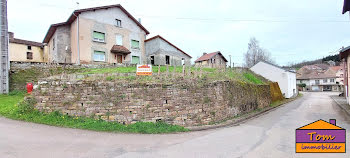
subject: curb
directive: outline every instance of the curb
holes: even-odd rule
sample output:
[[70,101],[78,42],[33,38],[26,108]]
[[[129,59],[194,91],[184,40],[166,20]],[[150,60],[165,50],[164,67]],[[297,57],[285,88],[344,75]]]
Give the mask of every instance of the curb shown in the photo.
[[201,131],[211,129],[226,127],[230,126],[234,126],[246,121],[252,118],[254,118],[267,113],[278,108],[282,107],[287,104],[293,101],[295,101],[303,97],[304,96],[298,96],[292,99],[287,99],[289,100],[277,106],[273,107],[268,107],[258,112],[254,113],[248,114],[239,118],[228,120],[225,122],[220,124],[208,125],[199,126],[185,127],[191,131]]
[[330,96],[333,100],[340,108],[344,110],[345,113],[349,116],[350,116],[350,107],[347,107],[337,101],[336,101],[335,97],[337,96]]

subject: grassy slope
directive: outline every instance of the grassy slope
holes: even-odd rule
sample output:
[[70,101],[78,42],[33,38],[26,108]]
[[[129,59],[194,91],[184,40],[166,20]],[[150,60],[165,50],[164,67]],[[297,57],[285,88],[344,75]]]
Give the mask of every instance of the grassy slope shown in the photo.
[[[244,70],[234,69],[232,70],[228,69],[224,72],[218,70],[213,68],[204,68],[202,69],[203,75],[201,76],[209,80],[207,81],[224,80],[233,80],[254,84],[265,84],[265,81],[252,72],[248,70]],[[136,68],[134,67],[117,67],[115,68],[102,68],[90,69],[86,69],[81,72],[81,74],[90,74],[113,73],[136,73]],[[143,76],[142,78],[133,76],[123,77],[124,76],[120,77],[121,76],[115,77],[110,76],[105,78],[105,80],[111,81],[116,79],[121,80],[126,80],[130,81],[134,80],[141,81],[148,81],[157,80],[157,82],[161,82],[161,80],[152,78],[154,76]],[[154,75],[158,73],[158,69],[157,65],[152,67]],[[183,67],[180,66],[176,67],[176,71],[179,75],[182,71],[182,68]],[[160,66],[160,72],[165,73],[167,68],[164,66]],[[191,67],[191,71],[199,73],[199,68]],[[170,75],[174,72],[174,67],[169,67],[169,73]]]
[[73,128],[93,130],[96,131],[121,132],[130,133],[145,133],[150,134],[163,133],[184,132],[189,130],[181,126],[171,125],[161,122],[154,123],[148,122],[140,122],[130,125],[123,125],[118,123],[92,119],[93,118],[81,117],[74,117],[61,114],[57,112],[53,112],[48,114],[45,114],[34,109],[32,104],[23,101],[24,93],[17,93],[10,95],[0,95],[0,115],[13,119],[18,120],[56,126]]

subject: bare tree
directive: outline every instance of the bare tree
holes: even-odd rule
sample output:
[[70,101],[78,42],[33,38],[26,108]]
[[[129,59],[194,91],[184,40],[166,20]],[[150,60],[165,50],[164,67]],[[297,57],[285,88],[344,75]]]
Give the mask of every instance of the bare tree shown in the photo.
[[248,44],[248,49],[247,53],[244,54],[245,66],[249,68],[253,66],[259,62],[262,61],[274,64],[274,62],[271,58],[270,52],[267,51],[267,50],[260,47],[259,44],[258,40],[256,38],[252,37],[250,40],[250,42]]

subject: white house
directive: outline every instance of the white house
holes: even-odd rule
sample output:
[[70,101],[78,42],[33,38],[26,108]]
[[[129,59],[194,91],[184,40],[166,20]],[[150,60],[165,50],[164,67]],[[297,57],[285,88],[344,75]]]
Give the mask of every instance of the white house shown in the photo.
[[297,93],[296,84],[296,73],[288,70],[283,69],[277,66],[267,63],[263,62],[259,62],[251,68],[250,69],[257,74],[258,74],[271,81],[276,82],[279,84],[281,91],[285,98],[290,98],[294,97]]

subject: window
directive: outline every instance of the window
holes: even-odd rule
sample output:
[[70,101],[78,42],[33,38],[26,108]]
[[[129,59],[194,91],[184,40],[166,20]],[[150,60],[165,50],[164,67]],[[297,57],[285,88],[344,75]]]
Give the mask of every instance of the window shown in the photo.
[[166,57],[166,65],[170,65],[170,56],[166,56],[168,55],[164,56]]
[[318,85],[320,82],[320,80],[315,80],[315,84]]
[[27,59],[32,60],[33,58],[33,53],[31,52],[27,52]]
[[105,60],[105,52],[101,51],[94,51],[94,53],[93,57],[94,61],[100,61],[104,62]]
[[98,32],[94,31],[93,34],[93,41],[101,42],[105,42],[105,33]]
[[334,79],[330,79],[330,82],[334,83]]
[[117,34],[116,37],[116,45],[123,45],[123,39],[122,35]]
[[121,20],[117,19],[116,18],[115,25],[115,26],[120,27],[122,27],[121,22]]
[[139,41],[135,40],[131,40],[131,48],[138,49],[139,49]]
[[27,46],[28,51],[29,50],[32,50],[31,46]]
[[132,56],[132,64],[139,64],[139,60],[140,61],[138,56]]
[[53,44],[52,48],[54,51],[55,47],[55,38],[53,38],[52,46]]
[[329,80],[325,79],[324,78],[323,83],[327,83],[328,81]]

